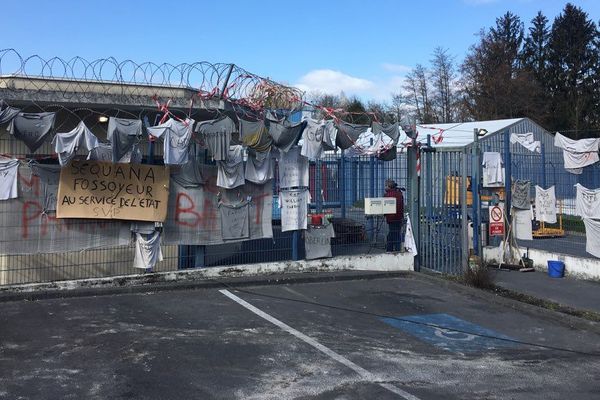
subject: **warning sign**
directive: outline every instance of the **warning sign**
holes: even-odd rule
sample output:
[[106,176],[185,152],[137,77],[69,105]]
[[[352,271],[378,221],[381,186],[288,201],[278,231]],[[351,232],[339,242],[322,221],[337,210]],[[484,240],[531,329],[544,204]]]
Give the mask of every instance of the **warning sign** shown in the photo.
[[504,224],[504,213],[503,206],[501,203],[500,205],[490,206],[489,209],[489,236],[504,236],[505,229]]

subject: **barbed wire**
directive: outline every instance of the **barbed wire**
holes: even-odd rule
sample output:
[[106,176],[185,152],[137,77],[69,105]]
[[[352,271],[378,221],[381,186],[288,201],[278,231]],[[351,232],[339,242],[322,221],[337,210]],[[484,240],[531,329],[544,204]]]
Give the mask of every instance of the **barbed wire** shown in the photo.
[[[2,49],[0,53],[0,76],[27,79],[28,88],[6,85],[7,90],[32,90],[36,92],[51,91],[60,93],[64,99],[77,98],[91,98],[101,94],[107,94],[127,97],[134,102],[141,97],[147,100],[149,88],[160,89],[162,93],[172,97],[181,97],[181,89],[193,90],[201,98],[222,98],[238,102],[255,108],[265,106],[279,108],[295,108],[304,94],[299,89],[281,84],[249,72],[234,64],[201,62],[176,64],[147,62],[137,63],[130,59],[119,61],[113,57],[95,59],[91,61],[77,55],[68,60],[58,57],[46,59],[38,55],[24,57],[14,49]],[[115,87],[121,88],[115,92]]]

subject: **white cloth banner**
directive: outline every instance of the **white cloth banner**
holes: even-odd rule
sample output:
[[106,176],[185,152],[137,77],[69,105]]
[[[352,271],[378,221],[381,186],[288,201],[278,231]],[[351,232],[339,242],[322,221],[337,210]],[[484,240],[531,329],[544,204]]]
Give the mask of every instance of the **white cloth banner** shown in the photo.
[[596,257],[600,258],[600,221],[595,220],[587,218],[584,218],[583,221],[585,226],[586,232],[586,252]]
[[514,235],[516,239],[523,240],[533,240],[532,233],[532,214],[531,210],[521,210],[513,208],[513,225]]
[[137,233],[135,234],[136,240],[134,246],[135,250],[134,263],[134,268],[147,269],[151,269],[155,266],[157,262],[162,261],[163,257],[161,249],[161,235],[159,231],[155,231],[154,233],[145,238],[143,234]]
[[406,216],[406,231],[404,244],[405,250],[409,253],[414,256],[417,256],[418,254],[417,246],[415,241],[412,227],[410,218],[407,213]]
[[563,149],[564,166],[567,171],[576,174],[581,174],[583,167],[594,164],[600,160],[598,153],[600,143],[600,139],[589,139],[573,140],[566,137],[557,132],[555,135],[554,145]]
[[279,208],[281,208],[281,226],[282,232],[297,230],[303,230],[307,229],[307,218],[311,196],[308,189],[293,189],[291,190],[284,190],[279,193]]
[[593,218],[600,219],[600,189],[588,189],[580,184],[576,184],[576,214],[584,218]]
[[557,223],[556,212],[557,212],[556,207],[555,186],[552,186],[548,189],[544,189],[536,185],[535,188],[536,195],[535,200],[535,205],[536,219],[541,222],[553,223]]
[[540,141],[535,141],[534,138],[533,133],[511,133],[510,139],[510,143],[514,144],[518,143],[530,151],[541,153],[541,145]]

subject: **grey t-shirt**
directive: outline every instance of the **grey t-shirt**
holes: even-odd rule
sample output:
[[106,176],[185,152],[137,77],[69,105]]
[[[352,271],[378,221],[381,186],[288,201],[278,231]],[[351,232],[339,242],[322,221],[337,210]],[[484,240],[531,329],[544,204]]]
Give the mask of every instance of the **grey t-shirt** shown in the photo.
[[31,165],[32,174],[39,178],[43,204],[43,213],[56,212],[56,206],[61,167],[58,165],[48,165],[35,163]]
[[249,202],[247,201],[237,205],[231,205],[223,203],[219,204],[219,210],[221,222],[222,240],[231,240],[248,238],[250,237],[249,228]]
[[224,116],[217,119],[198,122],[194,131],[202,136],[206,143],[206,145],[212,154],[213,160],[217,160],[221,161],[226,160],[231,140],[232,133],[237,131],[234,121],[230,117]]
[[201,186],[205,183],[205,179],[203,175],[201,166],[200,166],[192,149],[194,147],[190,147],[190,152],[187,163],[180,166],[179,170],[172,169],[170,175],[172,179],[184,188],[197,188]]
[[80,148],[85,148],[88,153],[99,145],[98,139],[86,126],[82,120],[74,129],[69,132],[63,133],[57,133],[53,140],[55,147],[55,151],[58,155],[59,162],[61,166],[66,165],[75,155]]
[[163,137],[164,143],[164,163],[168,165],[178,165],[187,163],[188,159],[188,148],[192,134],[194,121],[188,118],[184,121],[180,121],[172,118],[164,123],[156,126],[146,128],[149,134],[157,138]]
[[323,149],[322,145],[324,134],[324,124],[319,121],[308,119],[306,119],[307,124],[302,137],[303,141],[301,153],[304,156],[312,160],[320,159]]
[[531,208],[530,187],[530,180],[514,180],[512,190],[512,207],[519,209],[529,210]]
[[393,140],[393,144],[396,145],[398,142],[400,136],[399,125],[398,123],[390,124],[384,123],[384,124],[377,122],[373,122],[372,126],[372,130],[374,134],[384,133],[384,134]]
[[256,184],[263,184],[274,178],[272,157],[270,151],[265,153],[259,153],[252,150],[248,150],[248,154],[245,172],[245,179]]
[[0,110],[0,124],[3,124],[9,122],[18,115],[21,110],[13,107],[8,106]]
[[331,239],[335,237],[335,234],[332,223],[324,226],[308,226],[308,228],[305,232],[305,258],[309,260],[321,258],[332,257],[331,246]]
[[303,187],[309,187],[309,160],[305,157],[301,155],[301,151],[299,146],[293,146],[287,153],[281,152],[279,156],[278,170],[279,174],[279,184],[280,188]]
[[264,120],[252,121],[240,119],[240,139],[244,145],[259,152],[265,152],[269,150],[272,144],[272,139],[269,135]]
[[297,143],[306,126],[306,122],[302,122],[294,124],[287,121],[281,122],[271,120],[267,120],[269,134],[273,141],[273,145],[283,152],[287,152],[293,146]]
[[131,154],[134,150],[138,141],[138,137],[142,135],[142,121],[140,120],[118,118],[110,117],[107,132],[107,139],[111,142],[113,153],[112,161],[115,163],[131,162]]
[[336,138],[336,142],[337,146],[344,150],[348,149],[355,144],[361,134],[367,131],[369,127],[368,125],[360,125],[348,123],[344,121],[339,121],[335,124],[338,130]]
[[97,147],[91,150],[88,156],[88,160],[103,161],[109,162],[112,161],[112,147],[110,143],[105,143],[99,142]]
[[228,189],[232,189],[245,184],[244,175],[243,148],[240,145],[230,146],[230,147],[226,161],[217,161],[218,170],[217,177],[217,186]]
[[11,120],[8,129],[9,133],[19,140],[23,141],[33,154],[39,148],[48,137],[53,129],[56,116],[56,113],[52,112],[36,113],[26,113],[20,112]]
[[324,122],[323,131],[323,142],[322,142],[324,150],[336,150],[337,146],[336,147],[337,129],[333,121],[334,120],[328,120]]

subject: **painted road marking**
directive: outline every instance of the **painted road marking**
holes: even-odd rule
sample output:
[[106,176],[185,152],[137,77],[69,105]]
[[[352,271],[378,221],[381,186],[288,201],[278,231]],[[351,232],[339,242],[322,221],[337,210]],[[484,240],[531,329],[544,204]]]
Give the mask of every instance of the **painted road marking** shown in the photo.
[[[373,382],[377,382],[373,374],[344,357],[321,344],[314,339],[293,328],[259,309],[237,296],[227,290],[223,289],[218,291],[221,293],[252,312],[282,329],[327,355],[331,358],[349,368],[355,372],[365,380]],[[420,400],[419,398],[395,386],[388,383],[377,383],[382,387],[398,395],[407,400]]]
[[[477,352],[494,349],[517,347],[515,343],[494,339],[496,337],[504,339],[513,340],[512,338],[492,330],[474,324],[448,314],[430,314],[428,315],[407,316],[399,317],[402,319],[388,318],[381,318],[381,320],[392,326],[410,334],[418,339],[432,344],[437,347],[450,351],[462,353],[467,352]],[[429,325],[436,325],[441,327],[427,326]],[[478,335],[492,336],[490,337],[483,337]],[[418,323],[409,322],[413,321]]]

